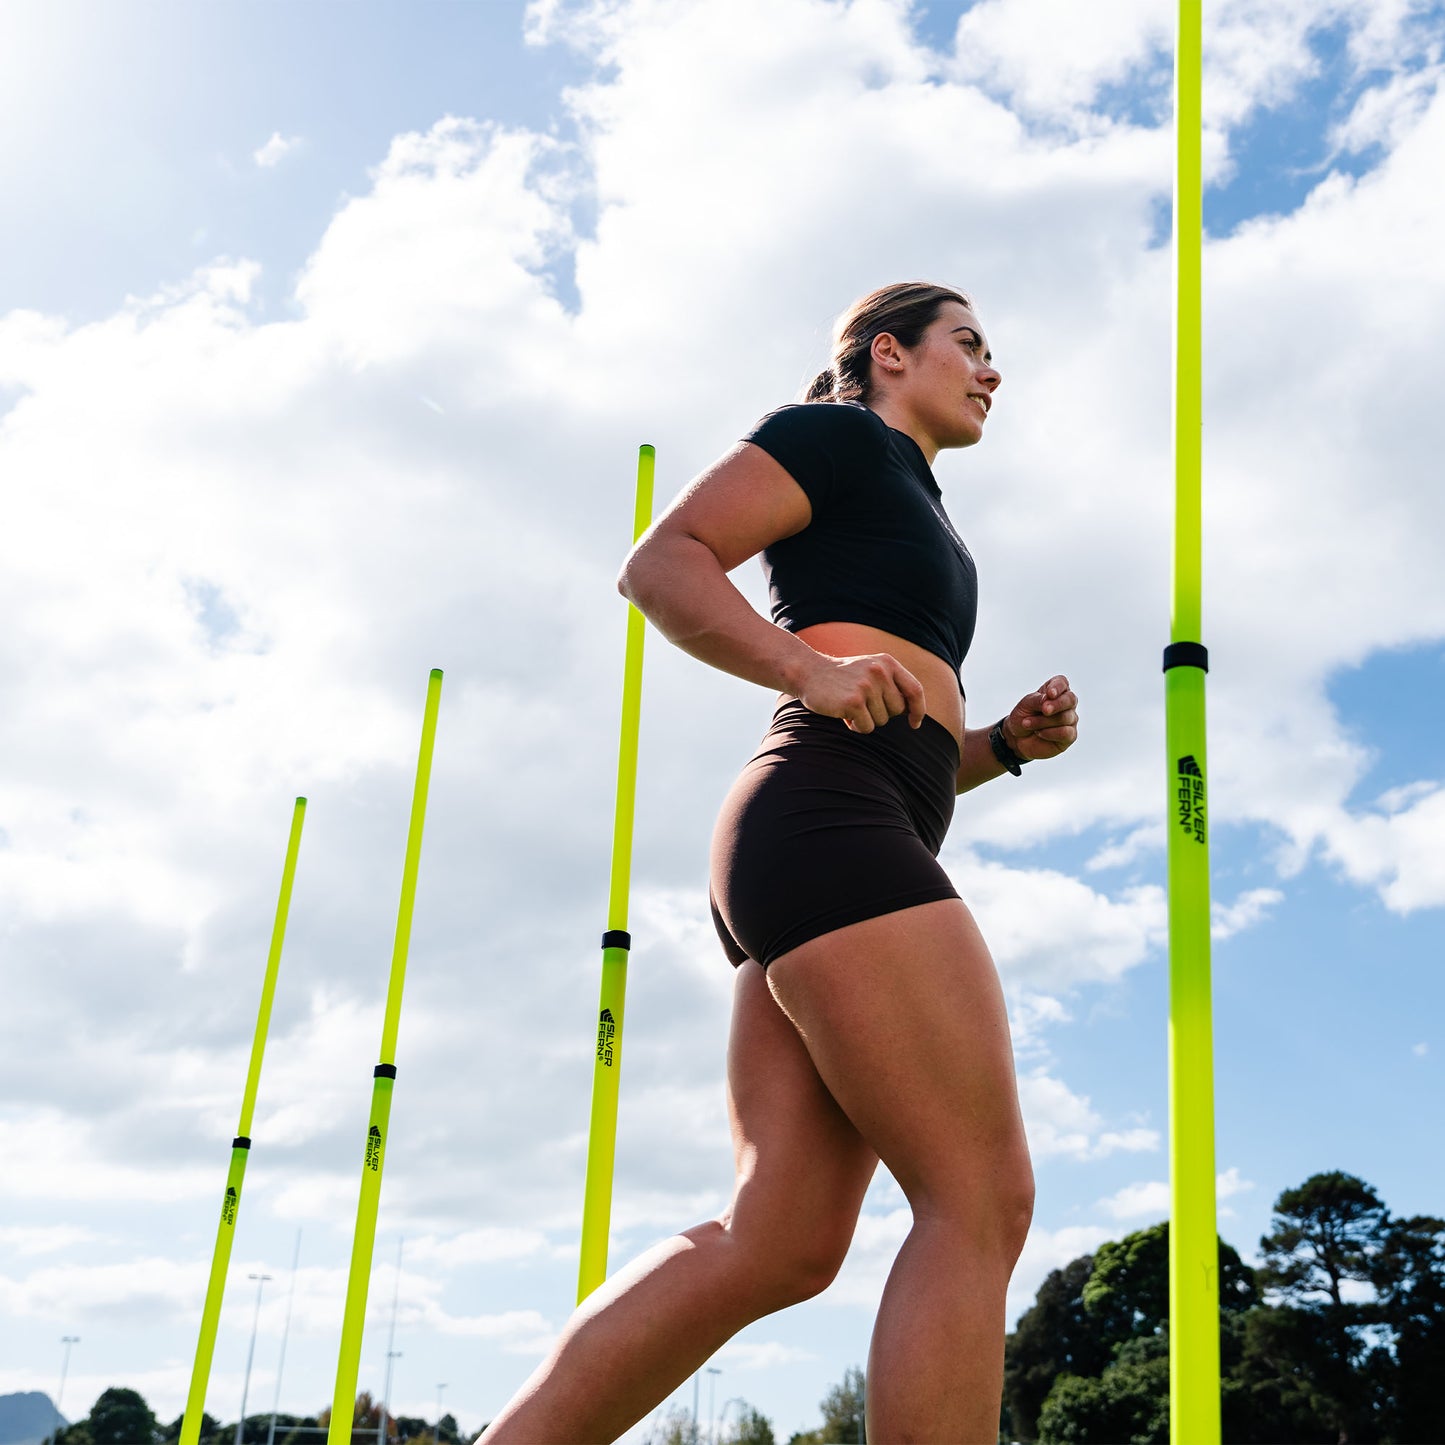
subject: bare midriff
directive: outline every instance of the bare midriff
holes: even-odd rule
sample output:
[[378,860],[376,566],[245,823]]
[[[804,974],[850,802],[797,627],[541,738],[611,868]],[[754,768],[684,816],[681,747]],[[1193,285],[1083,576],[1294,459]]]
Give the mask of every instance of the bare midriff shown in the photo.
[[[853,622],[824,622],[799,629],[796,635],[817,651],[837,659],[882,653],[890,655],[916,678],[924,689],[925,711],[951,733],[962,752],[965,710],[957,676],[947,661],[917,644],[884,630]],[[780,702],[792,699],[794,694],[779,693]]]

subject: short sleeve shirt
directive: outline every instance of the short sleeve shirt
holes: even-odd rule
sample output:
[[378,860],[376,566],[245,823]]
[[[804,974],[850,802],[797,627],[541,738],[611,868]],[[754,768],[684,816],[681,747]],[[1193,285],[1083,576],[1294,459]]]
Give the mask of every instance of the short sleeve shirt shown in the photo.
[[876,412],[858,402],[788,404],[766,414],[743,439],[764,449],[787,470],[809,498],[813,515],[807,528],[766,548],[761,556],[774,622],[793,632],[823,621],[850,621],[887,630],[947,660],[957,675],[973,638],[978,607],[975,561],[944,511],[941,492],[918,444],[905,433],[888,426]]

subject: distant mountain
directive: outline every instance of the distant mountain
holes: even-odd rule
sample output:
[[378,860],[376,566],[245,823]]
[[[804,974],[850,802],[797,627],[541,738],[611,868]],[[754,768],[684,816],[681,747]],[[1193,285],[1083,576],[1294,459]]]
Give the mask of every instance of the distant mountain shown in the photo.
[[37,1445],[56,1429],[69,1423],[59,1414],[49,1396],[42,1392],[33,1391],[0,1395],[0,1445]]

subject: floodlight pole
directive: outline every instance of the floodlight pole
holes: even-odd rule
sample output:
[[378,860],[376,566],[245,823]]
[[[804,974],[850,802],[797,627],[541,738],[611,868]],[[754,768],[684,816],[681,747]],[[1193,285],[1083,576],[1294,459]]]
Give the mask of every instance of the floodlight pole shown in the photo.
[[243,1445],[243,1437],[250,1375],[254,1356],[254,1351],[264,1284],[274,1277],[264,1273],[259,1274],[248,1274],[248,1278],[258,1281],[257,1291],[252,1330],[243,1385],[240,1413],[236,1429],[235,1445]]

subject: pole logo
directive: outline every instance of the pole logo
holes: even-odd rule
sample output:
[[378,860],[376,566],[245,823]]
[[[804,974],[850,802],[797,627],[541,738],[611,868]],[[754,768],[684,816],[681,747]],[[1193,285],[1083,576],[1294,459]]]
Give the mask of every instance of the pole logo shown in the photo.
[[228,1186],[223,1200],[222,1223],[227,1226],[234,1226],[238,1207],[238,1195],[234,1186]]
[[613,1067],[615,1058],[614,1043],[616,1032],[616,1023],[611,1010],[605,1008],[600,1012],[597,1045],[597,1061],[609,1068]]
[[1201,845],[1206,842],[1205,782],[1202,770],[1193,755],[1187,755],[1177,760],[1176,815],[1178,825]]
[[364,1167],[375,1172],[379,1171],[382,1153],[382,1136],[380,1128],[372,1123],[368,1133]]

